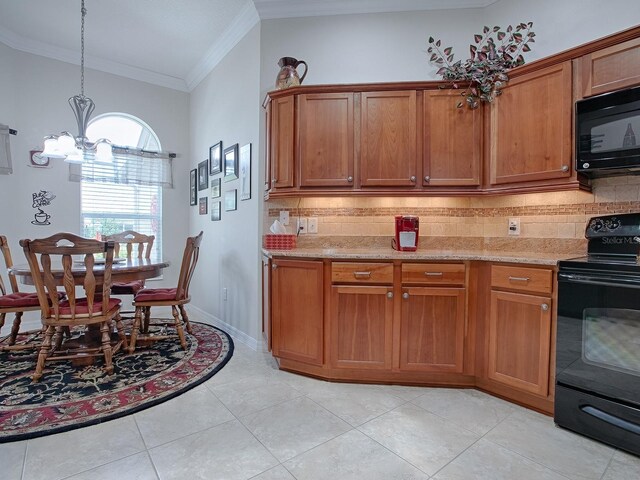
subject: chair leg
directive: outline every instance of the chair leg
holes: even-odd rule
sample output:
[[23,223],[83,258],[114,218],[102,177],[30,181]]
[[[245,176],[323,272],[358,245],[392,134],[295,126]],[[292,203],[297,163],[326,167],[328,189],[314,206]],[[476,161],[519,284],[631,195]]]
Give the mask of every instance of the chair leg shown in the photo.
[[54,343],[54,351],[60,349],[62,345],[62,343],[64,336],[64,328],[69,328],[67,327],[56,327],[55,332],[53,343]]
[[55,331],[55,326],[49,325],[46,330],[44,338],[39,352],[35,371],[32,377],[32,382],[38,382],[42,375],[46,360],[49,354],[51,343],[52,338]]
[[187,348],[184,332],[182,326],[182,322],[178,313],[178,308],[174,305],[172,305],[172,311],[175,322],[175,325],[182,349],[186,350]]
[[150,317],[151,308],[151,306],[144,307],[144,326],[142,331],[145,333],[149,333]]
[[129,342],[128,350],[130,354],[134,352],[139,329],[142,317],[142,307],[136,307],[135,310],[134,321],[131,333],[130,344]]
[[21,323],[21,318],[23,314],[23,312],[17,312],[16,311],[14,320],[12,325],[11,334],[9,342],[9,345],[12,346],[15,344],[19,331]]
[[192,334],[191,324],[190,326],[189,318],[183,305],[180,305],[179,307],[183,321],[185,325],[186,329],[189,334]]
[[123,343],[123,350],[128,350],[128,344],[126,335],[123,322],[122,323],[122,318],[119,313],[115,318],[116,328],[117,331],[120,339]]
[[113,374],[114,368],[112,362],[112,353],[111,342],[110,327],[109,322],[102,322],[101,324],[102,348],[105,360],[105,367],[106,373],[110,375]]

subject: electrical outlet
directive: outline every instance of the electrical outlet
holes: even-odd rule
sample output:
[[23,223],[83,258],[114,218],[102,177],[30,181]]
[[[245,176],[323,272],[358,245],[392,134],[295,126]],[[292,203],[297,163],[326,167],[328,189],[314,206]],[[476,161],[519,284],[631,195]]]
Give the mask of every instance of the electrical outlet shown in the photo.
[[318,232],[318,218],[316,217],[309,217],[308,220],[308,231],[307,233],[313,234],[317,234]]
[[308,223],[307,218],[303,217],[299,217],[297,221],[297,232],[304,234],[308,233]]
[[228,293],[227,288],[223,288],[223,300],[226,301],[227,301],[228,297]]
[[520,218],[509,218],[508,221],[508,235],[520,235]]
[[279,215],[279,219],[280,223],[286,226],[287,225],[289,225],[289,211],[280,211]]

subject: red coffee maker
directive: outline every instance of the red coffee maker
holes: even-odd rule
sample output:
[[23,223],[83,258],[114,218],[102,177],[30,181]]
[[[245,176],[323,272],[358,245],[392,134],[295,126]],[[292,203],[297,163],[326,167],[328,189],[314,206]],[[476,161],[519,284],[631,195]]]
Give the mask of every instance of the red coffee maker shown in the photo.
[[417,216],[401,215],[397,215],[395,218],[395,236],[392,242],[392,246],[395,250],[402,251],[417,251],[419,232],[419,219]]

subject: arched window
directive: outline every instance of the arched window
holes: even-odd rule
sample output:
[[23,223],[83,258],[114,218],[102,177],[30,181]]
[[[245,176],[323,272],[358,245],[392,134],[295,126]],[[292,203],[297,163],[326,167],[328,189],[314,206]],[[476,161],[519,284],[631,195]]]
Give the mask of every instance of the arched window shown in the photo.
[[[152,256],[161,257],[162,247],[162,187],[156,184],[134,183],[124,183],[118,180],[118,175],[113,174],[114,164],[101,164],[96,162],[82,164],[81,197],[82,230],[85,237],[94,238],[127,230],[131,230],[150,235],[155,235],[156,239],[153,247]],[[146,150],[161,151],[161,146],[158,137],[146,123],[131,115],[120,113],[108,113],[96,117],[89,123],[86,134],[88,139],[93,142],[101,138],[107,138],[116,145]],[[160,171],[163,167],[162,162],[158,161],[145,166],[144,175],[152,179],[161,176]],[[119,160],[118,167],[122,169],[122,160]],[[99,169],[104,169],[104,175],[99,174]],[[137,161],[132,158],[130,162]]]

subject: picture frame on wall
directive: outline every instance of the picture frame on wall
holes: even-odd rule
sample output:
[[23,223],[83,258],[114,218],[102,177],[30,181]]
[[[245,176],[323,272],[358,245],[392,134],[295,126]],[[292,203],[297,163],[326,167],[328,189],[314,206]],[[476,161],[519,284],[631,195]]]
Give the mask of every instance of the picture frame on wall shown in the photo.
[[208,188],[208,161],[206,160],[198,163],[198,191],[204,190]]
[[251,143],[244,145],[240,148],[239,157],[240,190],[240,200],[247,200],[251,198]]
[[224,161],[224,181],[227,182],[233,180],[238,179],[238,143],[237,143],[225,149],[223,157]]
[[212,199],[221,197],[221,181],[220,177],[215,179],[211,180],[211,197]]
[[190,205],[194,207],[197,203],[197,169],[192,169],[190,172]]
[[221,173],[222,169],[222,141],[220,141],[215,144],[209,148],[209,174],[213,175]]
[[211,207],[211,220],[214,221],[220,221],[221,219],[221,203],[222,202],[218,201],[216,202],[212,202]]
[[207,213],[207,209],[208,201],[207,197],[201,197],[199,200],[199,214],[202,215],[206,215]]
[[233,189],[225,192],[224,201],[225,211],[233,211],[237,210],[237,189]]

